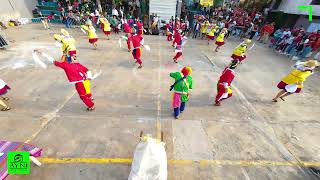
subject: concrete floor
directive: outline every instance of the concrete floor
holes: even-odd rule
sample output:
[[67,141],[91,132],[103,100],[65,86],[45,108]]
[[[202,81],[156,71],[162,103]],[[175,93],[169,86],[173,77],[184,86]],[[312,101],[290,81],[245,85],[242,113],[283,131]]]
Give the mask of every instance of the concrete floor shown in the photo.
[[[182,180],[193,179],[255,179],[304,180],[319,179],[306,167],[296,165],[290,166],[279,165],[279,162],[313,162],[319,166],[320,158],[320,108],[319,73],[315,74],[308,79],[301,94],[288,97],[287,101],[274,104],[270,101],[278,90],[276,86],[280,79],[290,71],[291,61],[258,44],[248,54],[248,59],[237,68],[234,83],[234,96],[224,102],[222,107],[213,107],[213,99],[216,93],[216,84],[224,66],[229,63],[232,50],[239,42],[235,40],[228,40],[219,53],[213,53],[213,45],[207,46],[206,41],[194,40],[190,39],[184,51],[184,56],[177,65],[172,62],[173,50],[163,36],[145,36],[145,43],[151,46],[151,52],[143,51],[144,68],[138,70],[126,48],[120,49],[117,41],[120,36],[113,35],[109,41],[99,32],[98,50],[93,50],[86,38],[79,29],[73,29],[68,32],[76,38],[79,61],[94,71],[102,70],[102,75],[93,82],[92,90],[96,105],[95,112],[86,112],[84,106],[75,91],[73,86],[68,83],[63,71],[52,66],[45,70],[35,66],[31,57],[32,50],[39,47],[47,49],[49,54],[57,58],[61,55],[55,46],[51,34],[59,32],[59,25],[49,30],[43,30],[40,25],[26,25],[5,30],[10,41],[14,40],[9,49],[0,51],[0,62],[1,76],[12,88],[9,94],[12,111],[0,113],[0,139],[5,140],[29,142],[43,148],[43,157],[58,158],[83,158],[87,157],[102,158],[131,158],[141,131],[155,135],[160,131],[164,132],[168,159],[183,160],[194,160],[189,164],[169,163],[168,168],[168,179]],[[30,176],[9,176],[9,179],[67,179],[126,179],[130,171],[130,164],[45,164],[41,167],[32,167]],[[168,75],[171,71],[177,71],[186,65],[192,66],[195,84],[190,101],[185,112],[179,120],[172,120],[171,94],[168,90],[172,82]],[[228,165],[210,164],[202,165],[198,160],[210,160],[233,161]],[[238,162],[258,161],[260,160],[271,161],[269,165],[246,165]]]

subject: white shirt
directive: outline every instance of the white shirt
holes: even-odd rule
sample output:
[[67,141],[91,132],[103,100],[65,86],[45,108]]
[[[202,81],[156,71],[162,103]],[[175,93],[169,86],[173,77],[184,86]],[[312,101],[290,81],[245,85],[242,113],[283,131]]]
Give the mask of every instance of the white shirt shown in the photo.
[[112,9],[112,15],[119,16],[118,11],[116,9]]
[[287,35],[291,36],[291,31],[284,31],[281,37],[281,38],[285,38],[283,37]]

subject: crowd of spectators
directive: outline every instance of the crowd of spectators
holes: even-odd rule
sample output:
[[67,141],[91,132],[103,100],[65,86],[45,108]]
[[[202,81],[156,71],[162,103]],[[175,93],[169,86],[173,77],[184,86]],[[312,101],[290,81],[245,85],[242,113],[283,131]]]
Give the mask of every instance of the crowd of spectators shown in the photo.
[[275,22],[268,22],[264,13],[256,11],[249,12],[237,6],[230,6],[225,8],[212,8],[209,10],[204,9],[202,13],[195,15],[192,23],[193,25],[193,38],[199,38],[203,39],[212,28],[217,28],[216,35],[224,28],[228,28],[228,32],[226,35],[226,39],[230,36],[241,39],[245,38],[252,39],[256,39],[259,43],[269,44],[269,47],[275,49],[278,53],[286,55],[295,60],[300,60],[311,56],[313,58],[319,58],[320,40],[320,31],[314,32],[307,32],[303,27],[287,28],[282,28],[275,30]]

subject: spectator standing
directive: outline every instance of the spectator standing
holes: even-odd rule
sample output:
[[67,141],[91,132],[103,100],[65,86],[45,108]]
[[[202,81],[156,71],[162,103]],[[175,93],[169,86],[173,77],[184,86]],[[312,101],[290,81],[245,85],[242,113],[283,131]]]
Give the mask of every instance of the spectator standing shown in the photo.
[[118,11],[114,5],[112,11],[112,16],[116,16],[117,19],[119,15]]
[[271,35],[274,31],[274,22],[271,23],[264,26],[263,27],[261,30],[261,32],[260,36],[258,40],[259,41],[263,43],[269,42],[268,41],[268,40]]
[[200,29],[201,26],[199,22],[197,21],[194,27],[193,32],[193,38],[195,38],[196,39],[199,33]]

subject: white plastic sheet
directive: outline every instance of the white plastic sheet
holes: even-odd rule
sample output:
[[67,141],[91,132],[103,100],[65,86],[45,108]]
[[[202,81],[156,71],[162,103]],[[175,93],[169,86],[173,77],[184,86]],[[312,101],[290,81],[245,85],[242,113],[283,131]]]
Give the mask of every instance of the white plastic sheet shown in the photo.
[[157,140],[152,138],[149,136],[144,136],[137,146],[135,150],[134,156],[131,168],[131,171],[128,180],[166,180],[167,178],[167,158],[165,148],[165,144],[162,142],[157,142]]

